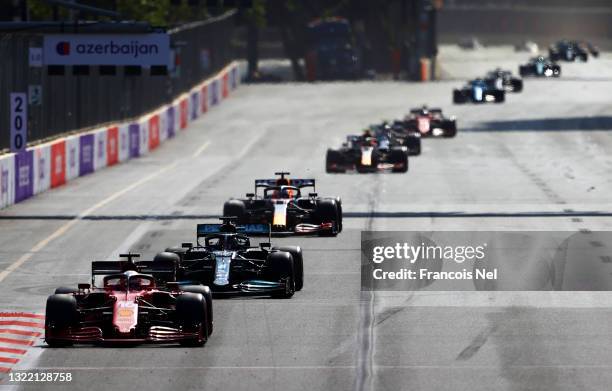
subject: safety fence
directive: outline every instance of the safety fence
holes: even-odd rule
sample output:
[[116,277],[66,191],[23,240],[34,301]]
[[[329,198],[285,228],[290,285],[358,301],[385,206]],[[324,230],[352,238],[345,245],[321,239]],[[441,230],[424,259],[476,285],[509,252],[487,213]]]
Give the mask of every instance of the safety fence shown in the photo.
[[30,147],[24,152],[0,155],[0,209],[29,198],[48,189],[60,186],[71,180],[146,154],[154,150],[165,140],[174,137],[188,127],[189,123],[224,101],[240,82],[239,66],[237,62],[232,62],[216,74],[193,87],[168,104],[162,105],[140,117],[129,121],[121,121],[89,131],[58,138],[50,142]]
[[[46,66],[33,65],[29,56],[29,49],[42,47],[45,32],[62,33],[49,27],[0,32],[0,127],[0,152],[10,147],[9,127],[10,107],[9,98],[10,92],[27,92],[29,101],[27,136],[28,142],[37,142],[73,132],[90,129],[101,124],[127,120],[141,115],[167,103],[205,78],[216,73],[234,59],[231,40],[235,27],[235,13],[231,11],[217,17],[193,23],[168,31],[170,38],[170,46],[174,55],[167,75],[154,74],[152,69],[142,67],[135,72],[127,67],[108,67],[90,66],[82,74],[82,67],[66,66],[58,74]],[[79,27],[78,33],[87,33],[86,27]],[[77,30],[74,26],[67,24],[65,29]],[[116,28],[122,27],[120,22]]]

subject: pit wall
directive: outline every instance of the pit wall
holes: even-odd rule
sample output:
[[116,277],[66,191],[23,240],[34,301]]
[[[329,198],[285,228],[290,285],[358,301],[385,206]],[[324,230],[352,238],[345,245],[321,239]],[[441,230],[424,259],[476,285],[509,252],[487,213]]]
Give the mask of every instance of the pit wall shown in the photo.
[[214,76],[205,80],[177,98],[170,104],[162,106],[133,121],[117,123],[90,131],[59,138],[47,143],[27,148],[24,152],[0,155],[0,209],[25,200],[44,191],[58,187],[73,179],[94,173],[106,167],[115,165],[150,153],[166,140],[175,137],[188,128],[189,124],[226,100],[229,96],[240,84],[241,73],[238,62],[232,62]]

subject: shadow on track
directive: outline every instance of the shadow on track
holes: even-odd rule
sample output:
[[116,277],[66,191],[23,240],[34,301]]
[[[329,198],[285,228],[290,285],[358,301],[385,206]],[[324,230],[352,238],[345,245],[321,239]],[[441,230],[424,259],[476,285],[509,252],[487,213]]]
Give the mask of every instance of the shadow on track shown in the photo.
[[522,119],[484,122],[475,127],[463,129],[459,131],[466,132],[492,132],[521,131],[536,132],[559,131],[612,131],[612,116],[591,116],[589,117],[577,117],[557,118],[535,119]]

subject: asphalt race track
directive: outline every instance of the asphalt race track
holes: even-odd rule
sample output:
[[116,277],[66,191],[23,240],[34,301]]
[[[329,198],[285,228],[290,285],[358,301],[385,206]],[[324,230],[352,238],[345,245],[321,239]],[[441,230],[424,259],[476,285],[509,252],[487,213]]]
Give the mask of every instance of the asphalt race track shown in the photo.
[[[585,64],[562,64],[564,80],[526,80],[523,94],[508,94],[506,104],[452,106],[451,89],[462,85],[459,79],[425,84],[381,82],[254,85],[241,87],[229,100],[152,154],[75,181],[0,212],[0,270],[10,270],[0,274],[0,311],[44,312],[45,300],[55,287],[89,281],[90,261],[113,259],[127,249],[150,257],[167,246],[195,238],[195,224],[220,213],[224,200],[251,191],[254,178],[271,177],[275,170],[288,170],[296,177],[316,177],[318,194],[342,196],[345,215],[344,231],[336,238],[281,238],[272,242],[302,245],[305,256],[305,288],[289,300],[253,299],[215,300],[215,331],[205,348],[181,348],[172,346],[47,348],[40,338],[14,368],[73,372],[72,384],[35,384],[31,388],[110,390],[409,390],[602,390],[612,385],[612,294],[604,292],[393,292],[360,293],[360,230],[612,230],[612,56],[604,53],[602,58]],[[458,117],[459,135],[453,140],[425,140],[422,156],[411,159],[408,174],[362,175],[329,175],[324,172],[325,148],[339,145],[347,133],[357,132],[369,123],[400,116],[421,103],[439,106]],[[480,60],[477,54],[456,52],[444,64],[444,72],[454,78],[465,77]],[[503,60],[516,72],[520,56],[509,51]],[[612,273],[612,263],[594,265],[598,273]],[[5,375],[2,388],[10,387]]]

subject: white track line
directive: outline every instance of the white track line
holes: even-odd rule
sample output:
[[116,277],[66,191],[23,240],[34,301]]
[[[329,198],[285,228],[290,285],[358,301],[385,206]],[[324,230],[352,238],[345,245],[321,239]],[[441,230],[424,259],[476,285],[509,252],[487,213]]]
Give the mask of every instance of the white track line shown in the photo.
[[130,192],[139,186],[153,179],[163,173],[175,167],[179,162],[175,162],[161,168],[157,171],[143,178],[129,186],[122,189],[116,192],[80,213],[73,219],[67,222],[61,226],[55,231],[44,239],[39,242],[27,252],[1,272],[0,273],[0,283],[9,275],[27,261],[35,254],[41,250],[54,240],[60,237],[85,216],[89,215],[125,194]]

